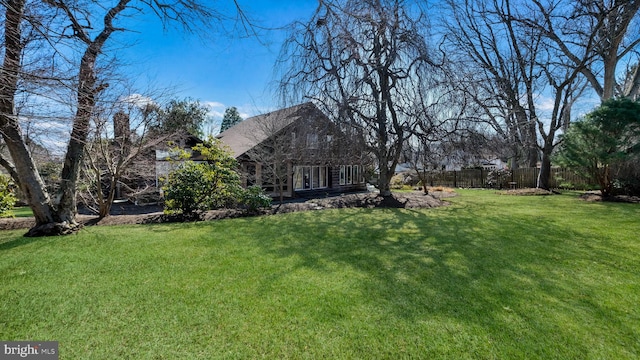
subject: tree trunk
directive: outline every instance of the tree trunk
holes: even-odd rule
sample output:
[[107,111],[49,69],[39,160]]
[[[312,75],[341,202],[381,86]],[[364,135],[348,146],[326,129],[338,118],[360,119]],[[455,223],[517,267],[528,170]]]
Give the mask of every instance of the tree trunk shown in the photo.
[[59,191],[58,215],[61,220],[74,224],[77,212],[76,199],[76,188],[79,171],[88,135],[91,114],[95,105],[95,94],[100,91],[94,87],[97,80],[94,71],[99,48],[94,43],[87,48],[81,62],[79,76],[79,85],[77,93],[78,105],[71,135],[68,145],[61,177],[62,181]]
[[552,149],[547,149],[546,146],[543,151],[541,165],[540,170],[537,182],[537,188],[546,190],[550,190],[551,165],[551,160],[550,158]]
[[381,163],[380,170],[380,174],[378,182],[378,188],[380,192],[380,196],[386,197],[390,197],[391,195],[390,183],[393,176],[393,172],[389,171],[389,170],[386,164],[382,165]]
[[58,221],[52,203],[37,169],[36,165],[24,140],[18,119],[14,112],[15,96],[17,90],[18,76],[21,70],[20,59],[23,49],[21,26],[25,4],[25,0],[13,0],[8,2],[5,11],[4,43],[5,51],[0,80],[0,131],[11,156],[14,160],[15,172],[14,176],[18,177],[18,183],[34,215],[36,222],[35,229]]
[[37,170],[35,163],[32,158],[28,149],[22,139],[21,132],[15,120],[7,120],[4,111],[5,107],[3,103],[0,107],[1,117],[3,138],[13,159],[22,159],[16,163],[15,168],[19,178],[19,185],[22,192],[34,215],[36,222],[36,226],[56,221],[54,210],[45,186]]
[[428,175],[426,171],[426,169],[424,172],[420,172],[420,171],[416,169],[419,175],[420,173],[419,179],[422,185],[423,191],[426,196],[429,192],[428,191],[427,181],[428,179]]
[[609,165],[604,165],[601,171],[598,171],[598,180],[600,187],[601,194],[603,197],[607,197],[611,195],[613,188],[610,175],[610,169]]
[[[106,198],[104,196],[99,207],[99,219],[102,219],[110,215],[110,210],[112,206],[115,199],[117,182],[115,176],[111,176],[109,184],[108,192]],[[98,188],[98,192],[102,192],[102,188]]]

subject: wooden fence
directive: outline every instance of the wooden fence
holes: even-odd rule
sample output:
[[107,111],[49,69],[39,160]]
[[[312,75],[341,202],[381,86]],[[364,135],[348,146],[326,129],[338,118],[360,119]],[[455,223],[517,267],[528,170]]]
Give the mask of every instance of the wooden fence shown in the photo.
[[[477,188],[489,187],[498,188],[529,188],[536,187],[539,172],[539,168],[520,168],[513,171],[508,175],[502,176],[496,184],[489,184],[487,180],[490,170],[480,169],[467,169],[456,171],[450,171],[434,172],[430,173],[428,182],[430,186],[444,186],[448,187]],[[550,188],[557,188],[582,189],[592,188],[593,186],[588,179],[577,175],[568,169],[558,168],[551,168]]]

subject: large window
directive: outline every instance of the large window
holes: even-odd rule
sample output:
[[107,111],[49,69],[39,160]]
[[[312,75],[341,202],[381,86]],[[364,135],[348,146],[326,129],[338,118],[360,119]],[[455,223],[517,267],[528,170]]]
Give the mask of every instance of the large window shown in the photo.
[[362,175],[361,171],[361,167],[357,165],[341,165],[340,168],[340,176],[339,174],[340,185],[360,184],[364,181]]
[[296,166],[294,169],[294,186],[295,190],[304,190],[326,188],[328,183],[328,168],[325,166]]

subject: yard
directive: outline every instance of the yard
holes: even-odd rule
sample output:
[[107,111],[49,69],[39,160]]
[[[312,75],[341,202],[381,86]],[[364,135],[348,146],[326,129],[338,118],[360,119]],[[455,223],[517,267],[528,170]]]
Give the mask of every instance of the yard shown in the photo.
[[633,359],[640,355],[640,205],[580,201],[575,193],[550,196],[506,196],[483,190],[461,190],[458,197],[447,199],[453,205],[431,209],[336,209],[186,224],[132,225],[86,227],[79,235],[40,239],[22,238],[24,230],[2,231],[0,237],[0,340],[59,340],[61,359],[97,359],[328,358],[571,359]]

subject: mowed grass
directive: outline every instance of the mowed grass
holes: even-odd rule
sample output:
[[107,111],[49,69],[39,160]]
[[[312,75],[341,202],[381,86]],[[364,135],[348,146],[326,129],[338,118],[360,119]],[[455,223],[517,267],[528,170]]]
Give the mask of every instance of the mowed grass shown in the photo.
[[632,359],[640,356],[640,206],[631,204],[589,203],[578,200],[575,194],[541,197],[499,196],[490,191],[470,190],[451,200],[452,206],[427,210],[365,209],[331,210],[190,224],[107,227],[89,227],[76,236],[36,239],[21,238],[23,231],[0,233],[0,340],[59,340],[61,359],[213,359],[217,358],[352,359]]
[[32,217],[33,215],[32,210],[27,206],[24,206],[20,207],[15,207],[9,212],[9,216],[7,217],[14,217],[18,218],[25,217]]

